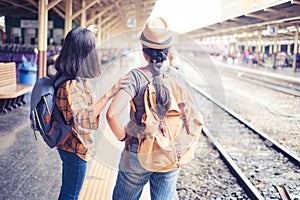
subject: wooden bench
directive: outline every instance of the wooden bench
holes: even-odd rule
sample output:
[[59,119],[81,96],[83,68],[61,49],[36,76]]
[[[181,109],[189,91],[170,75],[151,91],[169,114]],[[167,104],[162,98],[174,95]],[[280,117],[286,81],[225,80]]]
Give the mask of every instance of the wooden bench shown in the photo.
[[13,109],[26,103],[24,99],[25,94],[31,91],[33,87],[33,86],[30,85],[20,84],[17,83],[16,72],[16,63],[14,62],[11,62],[7,63],[0,63],[0,112],[2,112],[6,113],[10,110],[14,110]]

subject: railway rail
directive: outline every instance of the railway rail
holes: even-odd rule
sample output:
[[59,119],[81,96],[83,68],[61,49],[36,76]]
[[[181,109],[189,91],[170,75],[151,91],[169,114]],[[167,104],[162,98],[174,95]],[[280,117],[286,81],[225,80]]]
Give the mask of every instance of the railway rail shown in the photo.
[[224,67],[223,65],[219,65],[219,66],[223,66],[221,70],[223,74],[224,73],[228,76],[229,76],[240,79],[253,84],[271,89],[277,91],[290,95],[297,96],[295,97],[300,97],[300,81],[291,77],[288,79],[283,80],[282,77],[279,78],[276,73],[274,76],[271,76],[266,73],[259,72],[261,73],[259,74],[256,72],[250,70],[239,68],[228,67],[228,66]]
[[[299,171],[300,161],[298,157],[276,141],[260,130],[252,125],[234,112],[212,98],[197,86],[193,85],[194,89],[212,103],[218,106],[217,112],[227,112],[224,115],[225,122],[221,133],[216,132],[205,127],[203,128],[204,135],[208,137],[220,154],[224,162],[232,173],[237,179],[249,199],[266,199],[270,198],[281,199],[288,199],[300,195]],[[242,194],[240,198],[244,198],[244,194]]]

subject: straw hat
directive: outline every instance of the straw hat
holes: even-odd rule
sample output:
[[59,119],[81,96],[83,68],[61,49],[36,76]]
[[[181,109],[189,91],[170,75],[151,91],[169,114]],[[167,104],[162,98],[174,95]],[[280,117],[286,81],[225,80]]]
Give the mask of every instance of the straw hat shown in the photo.
[[168,27],[166,22],[163,18],[159,17],[158,18],[154,18],[149,20],[146,24],[144,29],[137,34],[138,38],[142,44],[150,48],[157,49],[161,49],[168,48],[172,46],[174,41],[174,37],[173,32],[167,29]]

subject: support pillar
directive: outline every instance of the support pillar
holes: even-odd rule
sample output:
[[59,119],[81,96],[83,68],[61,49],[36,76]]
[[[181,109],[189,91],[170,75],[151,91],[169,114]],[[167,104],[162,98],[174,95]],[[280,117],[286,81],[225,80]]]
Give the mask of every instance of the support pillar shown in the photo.
[[261,53],[262,44],[261,46],[262,42],[262,35],[260,30],[258,37],[258,43],[256,47],[256,51],[258,54]]
[[97,44],[100,45],[102,41],[102,16],[100,16],[97,20],[97,31],[98,29],[97,36]]
[[47,8],[48,0],[39,0],[39,4],[38,21],[39,26],[38,31],[38,77],[36,78],[42,78],[40,77],[46,76],[47,72],[47,65],[46,67],[47,61],[47,46],[48,26],[48,12]]
[[275,59],[277,59],[278,45],[278,37],[279,36],[275,35],[274,46],[273,53],[274,55],[273,66],[276,70],[277,66],[277,60]]
[[274,47],[273,52],[275,55],[278,51],[278,38],[276,34],[274,42]]
[[294,47],[293,54],[294,52],[293,59],[293,71],[296,72],[297,70],[297,62],[296,60],[298,51],[296,50],[298,50],[298,46],[299,32],[299,27],[300,26],[296,25],[296,29],[294,41]]
[[246,40],[245,43],[245,51],[248,50],[249,47],[248,42],[248,38],[244,39]]
[[68,32],[72,29],[72,0],[66,0],[65,16],[65,22],[64,31],[64,35],[66,36]]
[[[88,27],[86,25],[86,10],[83,10],[82,14],[81,12],[81,27],[86,27],[84,28]],[[86,0],[82,0],[82,7],[83,9],[86,5]]]

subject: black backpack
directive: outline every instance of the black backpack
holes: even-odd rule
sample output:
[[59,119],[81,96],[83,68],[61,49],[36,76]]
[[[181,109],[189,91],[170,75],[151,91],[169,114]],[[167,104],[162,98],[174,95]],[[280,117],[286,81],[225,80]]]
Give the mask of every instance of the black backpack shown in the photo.
[[63,116],[61,112],[56,105],[55,100],[56,91],[62,83],[68,80],[75,79],[67,76],[61,76],[57,78],[51,78],[46,76],[37,80],[33,88],[31,96],[30,107],[30,116],[31,126],[33,130],[35,138],[37,141],[36,131],[38,131],[46,143],[50,148],[57,147],[64,143],[71,133],[72,131],[73,122],[68,124],[65,121]]

